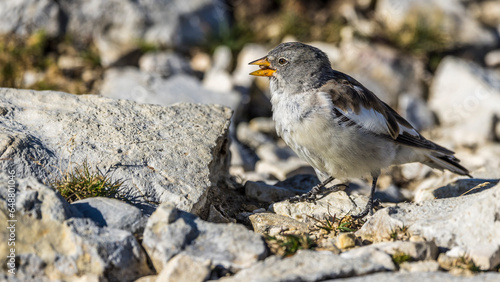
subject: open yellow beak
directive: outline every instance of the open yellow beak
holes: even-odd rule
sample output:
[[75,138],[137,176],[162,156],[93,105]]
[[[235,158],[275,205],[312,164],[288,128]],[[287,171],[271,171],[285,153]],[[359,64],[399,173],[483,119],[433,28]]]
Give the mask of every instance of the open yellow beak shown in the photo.
[[270,62],[268,61],[267,57],[264,57],[251,62],[250,61],[249,65],[257,65],[261,68],[260,69],[250,73],[250,75],[259,76],[265,76],[269,77],[273,75],[276,70],[271,68],[270,66]]

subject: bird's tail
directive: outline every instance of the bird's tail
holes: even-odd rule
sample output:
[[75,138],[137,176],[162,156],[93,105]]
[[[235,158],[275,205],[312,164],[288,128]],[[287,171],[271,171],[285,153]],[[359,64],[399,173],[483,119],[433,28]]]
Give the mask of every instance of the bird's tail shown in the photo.
[[464,175],[469,176],[471,179],[472,177],[469,172],[466,168],[459,164],[460,160],[456,158],[456,157],[452,155],[442,154],[435,152],[431,152],[425,155],[428,157],[428,161],[424,162],[425,164],[437,169],[446,169],[452,172],[460,175]]

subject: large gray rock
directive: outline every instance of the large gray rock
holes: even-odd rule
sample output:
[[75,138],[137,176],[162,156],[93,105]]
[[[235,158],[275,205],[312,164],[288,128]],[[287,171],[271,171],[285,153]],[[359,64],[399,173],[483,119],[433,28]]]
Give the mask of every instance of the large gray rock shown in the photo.
[[169,1],[155,0],[148,1],[118,0],[103,1],[97,0],[77,0],[75,1],[59,1],[61,7],[68,18],[67,31],[82,40],[94,39],[99,50],[102,63],[106,66],[115,63],[140,47],[141,42],[161,46],[173,47],[183,49],[189,46],[205,42],[209,35],[218,35],[221,28],[227,24],[228,16],[224,4],[218,0],[199,0],[193,1],[173,0]]
[[249,266],[265,257],[267,252],[263,239],[257,234],[246,229],[243,225],[230,223],[226,224],[209,223],[191,214],[179,210],[168,204],[162,204],[149,218],[144,234],[143,245],[158,272],[162,271],[174,257],[180,254],[189,256],[198,261],[210,260],[213,267],[219,265],[233,272]]
[[153,203],[171,202],[181,209],[199,214],[206,208],[208,192],[211,187],[225,184],[229,161],[227,136],[231,111],[226,107],[189,104],[180,104],[167,107],[139,104],[130,101],[109,99],[93,95],[76,96],[58,92],[42,92],[8,89],[0,89],[0,129],[2,158],[12,160],[1,164],[1,169],[9,171],[14,169],[19,177],[32,175],[43,181],[49,181],[64,171],[71,171],[73,165],[80,165],[87,162],[91,168],[98,168],[102,171],[109,171],[111,179],[124,181],[120,191],[132,202]]
[[293,256],[285,258],[274,256],[267,259],[239,272],[233,277],[221,279],[223,281],[320,281],[331,278],[340,278],[361,275],[382,271],[394,270],[395,267],[389,255],[381,252],[376,254],[364,255],[356,257],[343,257],[328,251],[322,251],[300,250]]
[[203,87],[199,80],[194,77],[184,74],[175,75],[165,79],[161,75],[142,72],[138,69],[133,67],[128,67],[124,68],[113,68],[106,71],[101,91],[102,95],[113,98],[132,100],[137,102],[164,105],[169,105],[174,103],[185,102],[208,104],[219,104],[227,106],[235,110],[238,105],[240,100],[239,94],[232,92],[220,92],[208,90]]
[[[4,243],[0,248],[0,255],[5,258],[11,253],[10,248],[15,247],[16,263],[16,278],[20,281],[29,281],[36,277],[42,281],[86,279],[94,280],[105,279],[113,281],[130,281],[152,272],[147,265],[146,257],[139,244],[130,232],[115,229],[99,228],[90,221],[85,219],[69,216],[80,216],[80,214],[50,188],[40,183],[33,178],[22,178],[14,174],[14,181],[17,187],[15,199],[15,213],[8,204],[12,199],[9,195],[9,174],[0,174],[0,220],[6,223],[8,219],[18,221],[9,223],[15,225],[15,232],[4,227],[0,232],[0,238],[6,242],[15,234],[15,245],[10,247]],[[1,268],[0,275],[6,274],[7,268]]]
[[410,204],[406,203],[400,204],[396,207],[391,207],[380,210],[374,216],[370,218],[356,234],[364,239],[378,241],[390,238],[391,234],[403,228],[407,228],[406,232],[412,236],[422,237],[427,241],[434,241],[438,247],[450,248],[459,247],[464,248],[464,255],[469,255],[476,264],[482,269],[491,269],[500,263],[500,222],[497,217],[500,212],[500,185],[498,185],[479,193],[459,197],[425,201],[418,204]]
[[20,1],[16,0],[5,0],[0,2],[0,34],[10,34],[12,33],[23,36],[27,36],[39,31],[45,32],[48,36],[55,37],[60,35],[62,30],[61,11],[59,6],[56,1],[50,0],[24,0]]
[[101,227],[106,227],[128,231],[137,236],[142,236],[142,232],[143,232],[147,222],[147,218],[138,208],[119,200],[110,198],[97,197],[80,200],[72,203],[71,206],[78,210],[82,215],[84,217],[89,218]]
[[420,24],[422,28],[427,28],[436,33],[442,34],[443,39],[454,45],[465,46],[470,45],[474,46],[481,45],[495,45],[495,39],[494,34],[481,26],[473,17],[462,1],[452,0],[442,0],[438,1],[430,0],[382,0],[377,2],[375,13],[375,17],[384,24],[385,28],[393,32],[402,32],[405,28]]
[[471,145],[484,143],[491,134],[493,117],[495,114],[500,117],[500,75],[493,71],[485,69],[473,63],[454,57],[446,57],[441,62],[436,72],[430,91],[429,103],[431,107],[437,114],[440,121],[443,126],[443,136],[449,136],[455,144],[464,144]]

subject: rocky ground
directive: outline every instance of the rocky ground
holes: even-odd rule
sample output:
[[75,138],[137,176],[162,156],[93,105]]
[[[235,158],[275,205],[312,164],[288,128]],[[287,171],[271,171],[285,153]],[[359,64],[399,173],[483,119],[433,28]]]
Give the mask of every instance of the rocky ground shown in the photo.
[[[251,7],[240,1],[174,1],[160,5],[158,1],[25,1],[0,1],[0,34],[4,34],[0,59],[0,91],[0,218],[9,227],[1,230],[0,256],[4,258],[0,274],[4,281],[204,281],[208,280],[261,281],[315,281],[341,278],[345,280],[432,281],[498,281],[500,277],[500,25],[498,1],[334,1],[325,4],[319,1],[256,1]],[[365,206],[370,187],[365,179],[349,179],[346,187],[312,203],[290,203],[287,198],[305,192],[318,182],[313,170],[276,136],[272,119],[267,80],[249,76],[248,62],[261,57],[277,43],[296,39],[316,46],[327,53],[334,67],[355,77],[403,115],[428,138],[455,151],[462,164],[471,171],[472,179],[434,170],[420,164],[409,164],[384,170],[376,195],[381,203],[374,215],[358,221],[349,216]],[[86,198],[73,189],[94,186],[99,191]],[[20,90],[15,88],[55,89],[92,95],[76,95],[53,91]],[[20,50],[18,42],[27,42]]]

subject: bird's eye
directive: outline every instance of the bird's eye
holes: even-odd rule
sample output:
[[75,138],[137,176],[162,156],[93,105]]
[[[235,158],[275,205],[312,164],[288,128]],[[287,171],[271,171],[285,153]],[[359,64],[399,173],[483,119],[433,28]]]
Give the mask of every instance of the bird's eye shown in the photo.
[[285,59],[284,58],[280,58],[278,61],[279,64],[282,65],[286,64],[288,61]]

